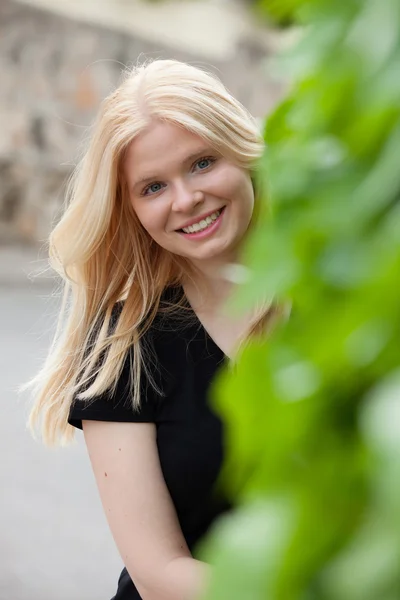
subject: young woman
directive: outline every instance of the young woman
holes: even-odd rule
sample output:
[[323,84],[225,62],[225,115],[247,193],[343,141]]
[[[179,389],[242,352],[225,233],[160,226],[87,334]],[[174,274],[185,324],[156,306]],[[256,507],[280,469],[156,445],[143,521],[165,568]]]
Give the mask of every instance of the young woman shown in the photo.
[[40,421],[44,442],[70,441],[75,427],[83,431],[106,517],[125,566],[119,580],[115,600],[190,600],[198,597],[208,584],[210,566],[194,558],[191,550],[218,516],[231,507],[214,486],[223,460],[223,425],[206,401],[210,383],[219,368],[236,357],[240,343],[272,313],[267,305],[234,319],[224,308],[236,285],[226,277],[226,267],[239,261],[240,246],[255,218],[257,206],[251,172],[263,151],[263,141],[255,120],[216,77],[190,65],[170,60],[157,60],[133,69],[114,93],[103,101],[85,154],[71,182],[69,197],[63,216],[51,234],[49,244],[51,264],[66,282],[58,330],[43,369],[32,381],[36,396],[29,423],[34,430]]

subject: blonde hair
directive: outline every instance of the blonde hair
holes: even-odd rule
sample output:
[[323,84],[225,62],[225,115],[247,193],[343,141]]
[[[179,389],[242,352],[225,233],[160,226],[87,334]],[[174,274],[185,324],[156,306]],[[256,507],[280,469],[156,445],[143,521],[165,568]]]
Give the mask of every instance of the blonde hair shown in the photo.
[[[109,389],[114,392],[129,350],[133,348],[131,387],[133,411],[140,406],[140,382],[142,370],[149,374],[145,350],[141,340],[158,311],[163,290],[169,285],[179,285],[184,273],[190,273],[190,266],[182,258],[172,255],[157,245],[141,225],[132,209],[120,164],[129,145],[155,118],[183,127],[211,143],[214,148],[237,165],[252,170],[263,151],[263,139],[255,119],[227,90],[216,76],[196,67],[175,60],[155,60],[135,67],[126,73],[120,86],[102,102],[85,154],[70,180],[63,215],[49,236],[49,263],[63,279],[63,296],[55,336],[43,366],[36,376],[20,388],[34,390],[34,402],[29,418],[29,426],[33,434],[39,429],[44,442],[50,445],[57,443],[66,444],[73,439],[74,429],[67,421],[73,399],[89,399]],[[112,321],[115,307],[120,300],[124,300],[117,322]]]

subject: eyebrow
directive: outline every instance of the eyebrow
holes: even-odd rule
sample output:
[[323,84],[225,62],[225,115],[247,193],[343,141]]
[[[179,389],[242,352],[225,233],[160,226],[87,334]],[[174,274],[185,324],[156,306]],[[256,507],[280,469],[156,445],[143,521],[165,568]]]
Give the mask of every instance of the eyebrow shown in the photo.
[[[192,153],[183,160],[183,164],[190,162],[202,155],[207,154],[216,153],[215,149],[208,148],[202,148]],[[138,186],[160,178],[158,175],[154,175],[148,176],[146,175],[137,181],[133,183],[132,190]]]

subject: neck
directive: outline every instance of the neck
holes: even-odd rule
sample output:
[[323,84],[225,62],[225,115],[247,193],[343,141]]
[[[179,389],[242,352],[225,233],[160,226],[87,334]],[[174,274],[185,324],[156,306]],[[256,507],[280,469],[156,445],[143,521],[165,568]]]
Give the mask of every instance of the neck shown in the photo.
[[217,307],[224,303],[235,290],[236,284],[226,277],[225,269],[230,263],[237,262],[233,256],[230,261],[223,261],[204,264],[192,264],[195,268],[192,276],[184,279],[183,285],[186,295],[193,306],[203,307]]

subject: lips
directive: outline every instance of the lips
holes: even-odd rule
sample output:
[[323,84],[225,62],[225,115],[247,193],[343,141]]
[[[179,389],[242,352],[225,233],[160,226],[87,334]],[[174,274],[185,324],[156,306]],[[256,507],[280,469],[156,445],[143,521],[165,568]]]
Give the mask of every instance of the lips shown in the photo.
[[175,230],[175,231],[180,232],[185,228],[200,222],[210,216],[214,213],[220,211],[222,212],[226,206],[222,206],[222,207],[214,209],[210,211],[209,212],[199,216],[197,218],[193,219],[190,221],[183,224],[181,228]]

